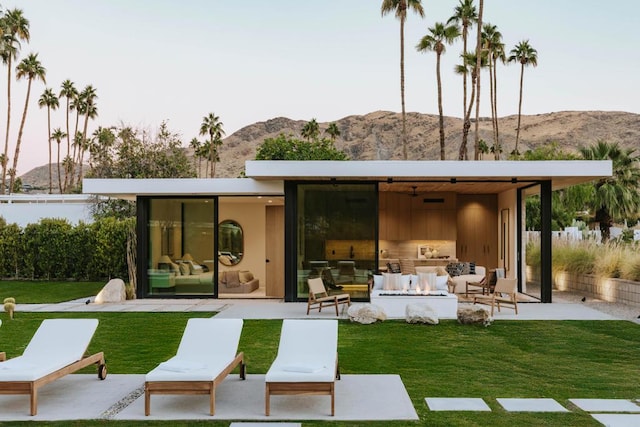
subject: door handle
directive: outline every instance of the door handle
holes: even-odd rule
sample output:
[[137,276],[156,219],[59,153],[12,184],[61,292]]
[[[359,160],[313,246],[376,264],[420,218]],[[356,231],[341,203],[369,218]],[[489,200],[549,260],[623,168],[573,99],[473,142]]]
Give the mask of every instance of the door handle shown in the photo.
[[266,259],[265,262],[268,263],[270,262],[270,259]]

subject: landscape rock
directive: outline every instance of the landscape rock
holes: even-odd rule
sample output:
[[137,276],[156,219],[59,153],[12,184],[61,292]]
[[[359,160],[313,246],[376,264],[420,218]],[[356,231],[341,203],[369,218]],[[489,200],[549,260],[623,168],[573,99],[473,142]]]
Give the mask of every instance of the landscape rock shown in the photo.
[[379,306],[372,304],[355,304],[350,306],[347,312],[351,321],[362,324],[369,324],[377,322],[379,320],[381,321],[386,320],[387,317],[383,309]]
[[97,295],[94,302],[98,304],[106,303],[121,302],[125,301],[126,299],[125,282],[121,279],[111,279],[102,289]]
[[422,304],[416,303],[411,303],[406,305],[405,312],[405,318],[407,323],[421,323],[433,325],[437,325],[439,323],[439,319],[437,314],[433,308],[427,304],[423,303]]
[[485,326],[489,326],[492,320],[490,316],[489,311],[484,308],[480,306],[474,305],[465,305],[463,306],[459,306],[457,313],[457,318],[459,323],[464,324],[480,324]]

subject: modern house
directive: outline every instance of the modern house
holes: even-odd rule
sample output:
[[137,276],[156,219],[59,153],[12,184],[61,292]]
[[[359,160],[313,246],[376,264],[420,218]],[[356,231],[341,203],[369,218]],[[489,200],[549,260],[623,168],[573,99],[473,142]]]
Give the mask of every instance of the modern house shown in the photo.
[[368,300],[370,275],[385,268],[389,259],[409,259],[428,265],[444,265],[455,260],[474,262],[489,269],[503,268],[507,276],[519,278],[521,290],[526,291],[524,272],[524,207],[526,197],[539,196],[541,203],[541,284],[538,296],[542,302],[551,302],[551,194],[554,190],[612,175],[611,161],[246,161],[246,179],[85,179],[82,186],[85,193],[137,201],[138,233],[137,276],[138,298],[175,296],[216,298],[261,297],[298,301],[307,299],[306,278],[321,276],[329,286],[339,287],[357,300]]

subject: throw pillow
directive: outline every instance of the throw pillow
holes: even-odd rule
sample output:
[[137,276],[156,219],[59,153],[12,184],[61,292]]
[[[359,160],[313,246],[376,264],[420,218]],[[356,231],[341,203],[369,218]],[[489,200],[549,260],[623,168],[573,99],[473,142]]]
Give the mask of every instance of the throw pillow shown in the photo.
[[463,263],[459,263],[461,268],[460,269],[460,275],[466,275],[471,274],[470,271],[470,263],[468,262],[461,262]]
[[171,263],[170,266],[170,270],[176,274],[177,275],[181,275],[181,273],[179,265],[174,263]]
[[459,263],[450,263],[446,266],[446,270],[450,276],[455,277],[461,275],[461,271],[462,269]]
[[383,273],[384,280],[383,283],[383,290],[401,290],[401,285],[402,275],[399,273]]
[[236,270],[229,270],[231,271],[226,271],[225,274],[226,287],[230,288],[235,287],[239,287],[240,285],[239,272]]
[[253,274],[249,271],[240,271],[239,274],[239,279],[241,283],[245,283],[249,282],[254,279],[254,278]]
[[447,287],[448,280],[448,276],[437,276],[436,281],[436,290],[441,291],[448,291],[448,285]]
[[189,275],[190,273],[189,265],[185,263],[180,263],[179,266],[180,271],[181,275]]
[[389,274],[390,273],[401,273],[401,268],[399,263],[392,262],[394,263],[388,263],[387,265]]
[[374,281],[373,286],[373,290],[381,290],[383,289],[384,277],[381,275],[374,275],[373,278]]
[[446,269],[446,268],[442,266],[438,266],[436,270],[437,276],[448,276],[449,274]]
[[474,262],[469,262],[469,274],[476,274],[476,263]]

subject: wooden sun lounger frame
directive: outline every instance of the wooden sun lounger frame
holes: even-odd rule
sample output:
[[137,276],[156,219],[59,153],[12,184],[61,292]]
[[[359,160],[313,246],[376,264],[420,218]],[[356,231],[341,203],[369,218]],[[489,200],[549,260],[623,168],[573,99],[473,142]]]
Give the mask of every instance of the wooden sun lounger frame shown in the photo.
[[240,380],[246,380],[246,366],[244,362],[244,352],[239,352],[230,364],[219,374],[212,381],[145,381],[145,415],[150,416],[150,399],[152,394],[167,395],[203,395],[208,394],[210,397],[210,416],[215,415],[215,392],[216,388],[224,379],[229,374],[239,365],[240,367]]
[[[37,415],[37,405],[38,389],[43,386],[56,380],[93,364],[98,365],[98,379],[103,380],[106,378],[107,372],[103,351],[81,359],[64,367],[33,381],[0,381],[0,395],[30,395],[30,415],[34,416]],[[0,361],[4,361],[6,357],[5,353],[0,353]]]
[[[270,395],[330,395],[331,399],[331,416],[335,416],[335,381],[330,382],[266,382],[265,389],[265,415],[270,416]],[[338,356],[336,355],[335,377],[336,381],[340,379],[340,373],[339,369]]]

